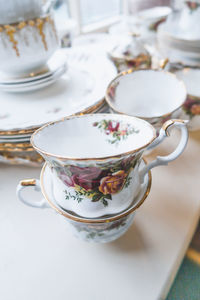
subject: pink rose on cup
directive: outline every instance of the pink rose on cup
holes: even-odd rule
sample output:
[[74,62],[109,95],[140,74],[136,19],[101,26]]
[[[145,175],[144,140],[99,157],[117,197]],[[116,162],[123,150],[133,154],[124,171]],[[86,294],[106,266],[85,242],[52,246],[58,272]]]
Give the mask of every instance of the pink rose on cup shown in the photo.
[[91,190],[96,188],[100,185],[100,181],[103,176],[107,175],[107,172],[95,167],[91,167],[83,168],[75,166],[69,166],[69,171],[72,175],[70,176],[64,173],[60,173],[60,178],[66,185],[70,187],[75,187],[73,186],[77,185],[87,190]]

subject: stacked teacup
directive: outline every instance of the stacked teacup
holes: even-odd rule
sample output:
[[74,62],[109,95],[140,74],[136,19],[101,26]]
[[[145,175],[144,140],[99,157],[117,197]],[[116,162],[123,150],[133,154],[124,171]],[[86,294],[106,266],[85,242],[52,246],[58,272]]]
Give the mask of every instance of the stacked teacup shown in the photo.
[[[34,133],[31,141],[34,148],[42,155],[46,162],[41,173],[40,181],[36,180],[22,180],[17,189],[18,198],[23,202],[33,207],[52,207],[57,213],[61,215],[64,222],[73,232],[75,236],[87,241],[102,242],[109,242],[116,239],[126,232],[132,223],[135,212],[149,194],[151,183],[150,169],[160,165],[165,165],[179,156],[183,151],[187,143],[188,133],[184,120],[170,120],[164,123],[159,133],[158,137],[155,129],[151,124],[144,120],[130,116],[115,114],[91,114],[80,116],[73,116],[44,126]],[[181,140],[175,151],[167,156],[160,157],[147,165],[143,160],[143,155],[145,150],[156,147],[168,136],[168,130],[177,126],[181,131]],[[37,191],[41,189],[44,197],[40,202],[31,202],[24,199],[22,191],[28,186],[34,186]],[[183,91],[181,96],[186,96]]]

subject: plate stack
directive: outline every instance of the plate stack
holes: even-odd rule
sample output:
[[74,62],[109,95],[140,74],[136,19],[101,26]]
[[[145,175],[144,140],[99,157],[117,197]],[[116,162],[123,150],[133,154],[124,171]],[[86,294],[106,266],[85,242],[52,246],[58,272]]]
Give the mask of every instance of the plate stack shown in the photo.
[[[40,156],[34,151],[30,143],[30,137],[35,130],[47,123],[66,117],[77,114],[104,112],[107,108],[104,98],[106,88],[109,83],[116,75],[117,71],[114,65],[105,55],[101,55],[85,47],[82,49],[62,49],[57,51],[47,64],[49,66],[48,72],[39,74],[30,74],[26,81],[20,81],[19,77],[14,77],[15,83],[6,82],[6,77],[0,76],[0,87],[5,88],[0,90],[0,104],[1,108],[0,115],[0,162],[36,165],[41,164],[42,160]],[[48,80],[54,80],[54,76],[58,72],[63,73],[58,80],[52,84],[39,89],[34,86],[34,82],[44,80],[44,84],[48,84]],[[4,90],[9,86],[9,92]],[[67,61],[67,72],[65,72],[66,68]],[[10,86],[12,87],[12,94]]]
[[200,66],[200,30],[199,32],[200,24],[200,3],[193,1],[193,6],[190,5],[191,1],[186,1],[184,6],[182,10],[173,12],[168,18],[167,22],[166,22],[159,26],[157,35],[158,47],[162,54],[168,57],[171,62],[180,63],[184,65],[193,66]]
[[66,72],[67,68],[66,57],[61,51],[57,50],[55,54],[48,60],[44,67],[40,68],[35,71],[27,73],[22,73],[10,74],[2,72],[0,74],[0,90],[7,92],[13,93],[28,92],[40,89],[49,85],[53,83],[57,80]]

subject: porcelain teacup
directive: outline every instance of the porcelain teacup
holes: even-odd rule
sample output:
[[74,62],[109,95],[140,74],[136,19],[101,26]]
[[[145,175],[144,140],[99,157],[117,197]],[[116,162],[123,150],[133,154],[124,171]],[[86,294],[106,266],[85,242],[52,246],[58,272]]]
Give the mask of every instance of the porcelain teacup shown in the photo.
[[170,119],[176,119],[180,117],[181,113],[181,107],[185,100],[187,94],[186,89],[182,81],[177,78],[174,74],[161,70],[135,70],[131,69],[121,73],[111,81],[106,92],[106,100],[112,111],[123,114],[130,115],[144,119],[153,125],[156,129],[160,129],[164,122]]
[[[133,222],[136,211],[144,202],[150,192],[151,186],[151,173],[150,171],[146,177],[139,193],[132,201],[131,205],[123,212],[109,216],[93,219],[80,217],[71,212],[63,210],[56,202],[52,189],[52,176],[50,168],[45,164],[42,169],[40,177],[40,180],[34,179],[21,180],[17,187],[17,193],[18,199],[28,206],[39,208],[52,208],[56,212],[63,224],[75,237],[88,242],[104,243],[112,241],[118,238],[126,232]],[[35,197],[30,200],[30,195],[25,196],[23,190],[33,187],[37,192],[42,192],[43,196],[38,202],[37,197]],[[142,161],[140,167],[141,169],[146,162]]]
[[[74,212],[79,215],[85,217],[93,218],[121,212],[131,204],[133,198],[138,194],[141,185],[148,171],[154,167],[160,165],[165,165],[169,162],[177,158],[183,151],[187,143],[188,136],[188,132],[184,121],[178,120],[171,120],[165,123],[162,128],[158,137],[156,137],[156,132],[153,126],[147,122],[141,119],[124,115],[112,114],[92,114],[88,115],[75,116],[58,121],[44,126],[38,130],[32,135],[31,142],[34,148],[41,154],[48,164],[52,171],[54,196],[57,202],[63,209]],[[167,156],[163,157],[159,157],[154,161],[145,166],[139,170],[140,165],[144,151],[158,145],[168,134],[168,129],[173,126],[180,128],[182,134],[180,143],[174,152]]]

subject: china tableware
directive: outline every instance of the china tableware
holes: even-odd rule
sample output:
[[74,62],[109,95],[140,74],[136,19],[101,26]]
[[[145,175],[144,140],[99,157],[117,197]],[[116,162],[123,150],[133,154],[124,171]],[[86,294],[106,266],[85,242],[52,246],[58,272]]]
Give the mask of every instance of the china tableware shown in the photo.
[[140,19],[144,22],[146,27],[150,30],[152,31],[156,31],[159,25],[165,21],[167,17],[171,12],[172,11],[170,7],[166,6],[158,6],[151,8],[143,10],[142,10],[137,14]]
[[182,62],[188,65],[194,66],[200,63],[200,34],[199,30],[200,22],[200,7],[198,1],[183,1],[181,10],[174,10],[172,14],[168,17],[167,21],[158,28],[158,32],[157,37],[159,50],[163,53],[162,54],[168,57],[170,61],[177,62]]
[[66,53],[60,49],[58,49],[46,63],[43,67],[36,71],[31,70],[31,73],[9,74],[2,72],[0,72],[0,84],[10,85],[19,84],[32,83],[32,82],[40,80],[53,75],[59,70],[63,68],[67,68],[66,55]]
[[123,72],[113,79],[109,85],[106,92],[106,100],[112,111],[123,114],[131,115],[146,120],[158,129],[159,129],[166,120],[180,117],[181,107],[187,97],[186,89],[182,81],[177,78],[174,74],[160,70],[130,70],[132,69]]
[[42,165],[44,161],[43,160],[43,159],[37,152],[33,151],[28,151],[21,149],[21,151],[13,152],[15,151],[6,151],[5,149],[2,151],[0,151],[0,163],[8,164],[13,165],[27,165],[33,167],[38,167]]
[[123,44],[121,43],[116,46],[110,51],[109,50],[108,55],[110,58],[115,64],[119,72],[123,71],[129,68],[147,68],[151,67],[151,56],[140,41],[134,37],[131,42]]
[[133,34],[139,34],[142,42],[150,44],[155,44],[156,40],[156,35],[158,27],[161,23],[165,21],[167,17],[171,12],[171,8],[167,7],[155,7],[148,9],[142,10],[138,13],[130,16],[126,16],[122,18],[122,19],[119,23],[112,25],[109,29],[109,33],[114,34],[119,34],[119,33],[124,35]]
[[188,127],[190,131],[200,130],[200,88],[199,83],[200,73],[200,69],[198,68],[184,68],[184,67],[181,69],[176,71],[175,73],[177,77],[181,79],[185,83],[188,95],[187,94],[187,98],[182,107],[183,112],[182,117],[182,118],[187,119],[189,120]]
[[[35,179],[21,181],[17,188],[17,195],[20,200],[27,205],[34,207],[43,208],[50,207],[56,211],[60,216],[60,218],[65,225],[76,237],[89,242],[109,242],[118,238],[126,232],[131,225],[135,214],[137,209],[141,206],[147,197],[150,191],[151,187],[151,173],[149,172],[145,179],[144,183],[141,187],[138,195],[133,199],[131,204],[128,209],[119,214],[117,214],[96,219],[88,219],[78,216],[71,212],[61,209],[56,202],[52,190],[52,176],[50,168],[45,164],[41,173],[40,180],[33,180]],[[41,199],[39,202],[33,201],[31,202],[25,199],[23,195],[23,189],[32,186],[38,191],[42,190],[42,193],[45,199]],[[146,164],[142,161],[140,167],[141,168]]]
[[[19,130],[23,134],[31,133],[36,129],[48,122],[60,119],[60,118],[71,115],[95,111],[103,105],[104,101],[105,91],[108,84],[115,75],[116,77],[117,71],[115,67],[106,56],[101,56],[89,51],[88,49],[67,49],[61,51],[67,56],[68,70],[60,79],[52,85],[43,89],[29,93],[13,94],[0,91],[0,104],[1,108],[0,115],[0,135],[15,134],[15,133],[19,134]],[[79,61],[80,56],[87,58],[88,59]]]
[[38,90],[42,88],[46,87],[50,85],[59,79],[65,73],[67,69],[66,65],[62,65],[64,66],[58,70],[53,74],[46,77],[44,77],[40,79],[27,82],[23,83],[11,84],[1,84],[0,82],[0,89],[5,92],[15,93],[28,92]]
[[[117,213],[125,209],[131,204],[132,198],[136,196],[145,177],[149,170],[156,166],[165,164],[177,158],[183,151],[187,143],[188,135],[187,129],[184,121],[178,120],[171,120],[164,124],[157,139],[155,129],[147,122],[141,119],[124,115],[110,114],[89,114],[91,115],[76,116],[65,118],[59,121],[51,123],[39,129],[32,135],[31,142],[36,151],[41,154],[51,168],[53,179],[53,190],[57,203],[64,209],[73,211],[78,214],[84,217],[99,217],[103,215]],[[139,171],[139,168],[144,150],[156,147],[168,134],[168,129],[174,126],[178,128],[182,131],[181,141],[176,150],[168,156],[164,157],[159,157]]]
[[9,24],[5,24],[0,26],[0,67],[1,71],[8,73],[22,73],[26,72],[29,73],[33,71],[37,70],[44,66],[47,60],[51,57],[58,47],[58,41],[53,19],[51,15],[39,17],[25,21],[20,21],[16,23]]

